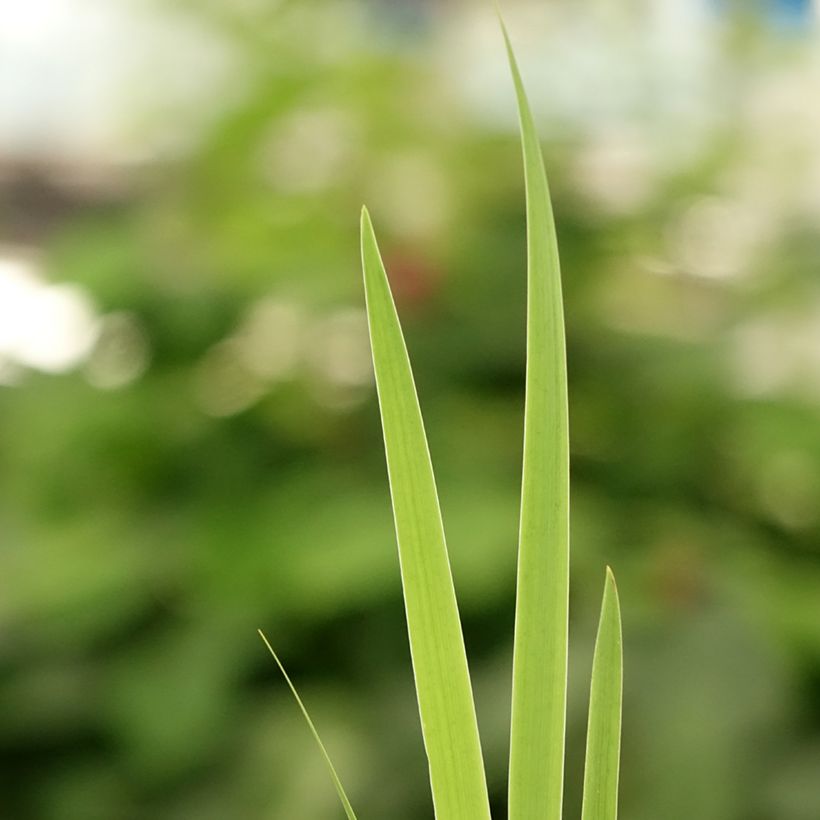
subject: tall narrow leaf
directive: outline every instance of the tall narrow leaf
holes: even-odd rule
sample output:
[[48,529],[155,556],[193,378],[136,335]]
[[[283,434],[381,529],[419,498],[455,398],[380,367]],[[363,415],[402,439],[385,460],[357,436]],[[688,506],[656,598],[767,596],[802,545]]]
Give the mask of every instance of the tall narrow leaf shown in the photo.
[[390,289],[368,213],[363,209],[361,226],[363,267],[370,335],[382,421],[413,666],[424,740],[428,759],[436,820],[490,820],[489,804],[469,674],[432,467],[409,360]]
[[314,739],[318,746],[348,820],[357,820],[349,800],[327,750],[302,700],[279,658],[262,630],[257,631],[278,667],[292,693]]
[[612,572],[608,567],[593,662],[587,739],[582,820],[616,820],[618,791],[622,701],[622,640],[620,611],[617,590]]
[[568,539],[569,463],[565,340],[558,249],[544,164],[533,120],[509,38],[503,30],[518,101],[525,173],[528,259],[527,360],[524,451],[514,653],[509,796],[509,820],[560,820],[562,807],[567,672],[569,543]]

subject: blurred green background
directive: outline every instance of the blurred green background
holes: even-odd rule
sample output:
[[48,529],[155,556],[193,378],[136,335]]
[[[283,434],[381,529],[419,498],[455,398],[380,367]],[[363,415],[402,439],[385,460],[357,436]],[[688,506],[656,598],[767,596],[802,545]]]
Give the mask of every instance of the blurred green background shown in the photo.
[[[3,7],[0,31],[0,816],[14,820],[328,820],[342,816],[319,756],[255,629],[264,627],[306,699],[362,818],[429,819],[432,810],[412,683],[358,263],[357,213],[367,201],[380,235],[412,356],[437,473],[474,680],[494,808],[503,818],[523,399],[525,266],[522,177],[513,95],[491,3],[390,0],[34,0]],[[622,815],[630,820],[818,820],[820,805],[820,38],[817,7],[808,1],[508,2],[505,11],[544,139],[563,255],[570,373],[573,489],[572,635],[566,816],[578,816],[588,675],[605,563],[617,571],[624,612],[626,669]]]

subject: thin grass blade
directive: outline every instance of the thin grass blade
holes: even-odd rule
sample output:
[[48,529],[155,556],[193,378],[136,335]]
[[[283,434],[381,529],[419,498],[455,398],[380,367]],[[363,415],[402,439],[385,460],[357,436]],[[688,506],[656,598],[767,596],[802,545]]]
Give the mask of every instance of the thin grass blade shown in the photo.
[[368,318],[392,498],[410,645],[424,741],[428,758],[436,820],[490,820],[489,803],[469,673],[432,466],[407,351],[369,215],[362,210],[362,253]]
[[528,262],[527,355],[524,450],[514,653],[509,796],[509,820],[560,820],[562,811],[566,706],[568,621],[569,513],[569,455],[565,337],[559,259],[553,216],[543,159],[533,119],[511,44],[502,22],[503,31],[518,102],[525,174]]
[[622,702],[622,678],[623,674],[621,617],[616,585],[612,571],[608,568],[593,661],[586,754],[582,820],[616,820],[618,795]]
[[337,772],[312,720],[303,702],[280,660],[262,630],[257,631],[277,665],[293,695],[318,746],[347,817],[350,820],[357,820],[357,819]]

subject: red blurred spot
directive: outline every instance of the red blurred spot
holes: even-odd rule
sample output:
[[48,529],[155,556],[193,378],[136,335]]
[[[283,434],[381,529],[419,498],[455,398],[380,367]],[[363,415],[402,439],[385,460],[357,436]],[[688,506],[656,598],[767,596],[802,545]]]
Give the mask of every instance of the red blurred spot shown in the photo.
[[433,300],[439,288],[442,276],[440,269],[435,268],[426,260],[415,254],[394,249],[386,255],[385,263],[394,297],[398,305],[413,310],[421,310]]

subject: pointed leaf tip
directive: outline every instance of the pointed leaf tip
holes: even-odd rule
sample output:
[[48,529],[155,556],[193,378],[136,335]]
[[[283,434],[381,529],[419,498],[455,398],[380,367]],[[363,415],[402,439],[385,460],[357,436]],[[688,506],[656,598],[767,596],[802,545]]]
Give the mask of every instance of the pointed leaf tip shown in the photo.
[[524,450],[514,653],[508,816],[511,820],[560,820],[562,814],[566,707],[569,557],[569,449],[565,339],[558,248],[546,174],[538,136],[511,43],[502,21],[501,26],[518,104],[525,178],[528,261],[528,315]]
[[362,211],[362,250],[366,306],[398,544],[407,621],[423,736],[428,758],[436,820],[490,820],[489,802],[468,667],[429,451],[407,351],[387,277],[367,210]]
[[582,820],[617,820],[623,675],[621,621],[617,591],[611,567],[607,567],[606,578],[600,618],[594,653],[590,697],[582,814]]
[[348,820],[358,820],[327,750],[299,694],[267,637],[261,629],[257,629],[258,634],[276,663],[286,682],[292,694],[319,749],[337,794]]

